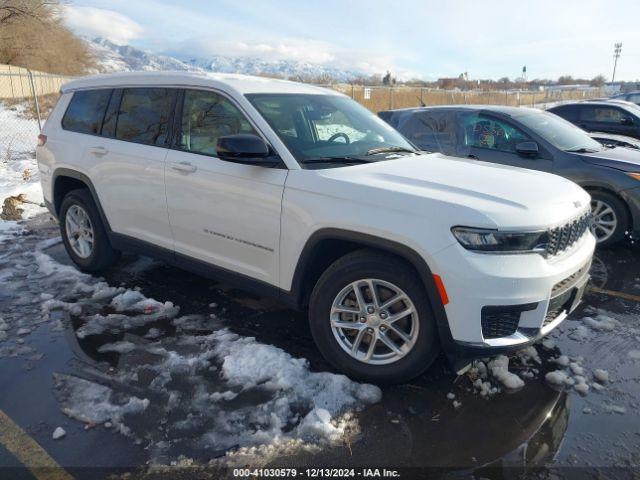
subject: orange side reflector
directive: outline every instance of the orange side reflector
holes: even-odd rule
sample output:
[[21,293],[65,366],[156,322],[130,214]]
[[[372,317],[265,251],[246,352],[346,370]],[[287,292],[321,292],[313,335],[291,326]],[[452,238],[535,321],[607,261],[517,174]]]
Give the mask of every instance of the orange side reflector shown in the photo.
[[447,305],[449,303],[449,299],[443,282],[441,277],[437,274],[433,274],[433,277],[437,287],[443,305]]

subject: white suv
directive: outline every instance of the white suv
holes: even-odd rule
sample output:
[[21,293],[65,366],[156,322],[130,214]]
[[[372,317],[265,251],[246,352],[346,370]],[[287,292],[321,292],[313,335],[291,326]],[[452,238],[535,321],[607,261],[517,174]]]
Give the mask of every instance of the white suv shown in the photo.
[[308,308],[312,335],[325,358],[341,371],[360,379],[377,382],[402,382],[424,372],[442,348],[452,360],[490,354],[527,345],[554,329],[581,300],[596,240],[588,231],[590,196],[575,184],[555,175],[419,152],[396,131],[357,103],[334,91],[291,82],[231,75],[145,72],[90,77],[68,83],[44,127],[37,152],[44,193],[50,210],[59,220],[66,251],[80,269],[94,273],[115,264],[120,250],[136,251],[264,295],[272,295],[297,308]]

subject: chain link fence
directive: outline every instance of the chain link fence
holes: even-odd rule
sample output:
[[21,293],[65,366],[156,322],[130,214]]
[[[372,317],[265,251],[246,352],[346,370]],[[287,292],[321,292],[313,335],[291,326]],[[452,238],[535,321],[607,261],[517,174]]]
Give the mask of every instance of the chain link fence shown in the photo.
[[0,155],[6,160],[16,155],[23,155],[33,152],[41,126],[56,103],[61,85],[71,79],[71,77],[34,71],[9,65],[0,65]]
[[21,218],[23,212],[36,208],[42,201],[42,192],[39,184],[37,166],[35,160],[35,148],[42,124],[50,113],[59,95],[60,86],[67,81],[69,77],[38,72],[7,65],[0,65],[0,220],[16,220]]

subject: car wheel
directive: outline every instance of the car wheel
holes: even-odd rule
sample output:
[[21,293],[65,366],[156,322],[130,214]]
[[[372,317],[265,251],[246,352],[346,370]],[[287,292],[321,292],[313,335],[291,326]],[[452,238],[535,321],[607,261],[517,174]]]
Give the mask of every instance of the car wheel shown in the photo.
[[334,262],[319,279],[310,297],[309,316],[312,335],[325,359],[335,367],[355,379],[376,383],[401,383],[416,377],[427,369],[434,361],[440,351],[434,316],[427,295],[420,277],[408,263],[396,257],[371,250],[360,250],[347,255]]
[[118,260],[120,253],[112,248],[105,229],[91,195],[88,190],[80,189],[69,192],[64,198],[61,205],[59,217],[61,234],[67,253],[80,270],[88,272],[95,272],[103,270],[114,264]]
[[592,198],[591,202],[592,222],[590,228],[600,246],[606,246],[615,244],[624,238],[629,226],[629,216],[626,208],[623,202],[613,195],[606,192],[595,191],[590,192]]

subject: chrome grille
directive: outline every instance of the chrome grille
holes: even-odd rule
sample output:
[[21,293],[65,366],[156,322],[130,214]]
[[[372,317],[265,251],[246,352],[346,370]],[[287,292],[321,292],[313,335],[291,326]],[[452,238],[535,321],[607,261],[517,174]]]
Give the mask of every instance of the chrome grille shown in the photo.
[[548,234],[549,240],[545,251],[547,256],[553,256],[566,250],[569,248],[583,236],[589,228],[591,220],[591,213],[588,212],[573,221],[559,227],[549,230]]

